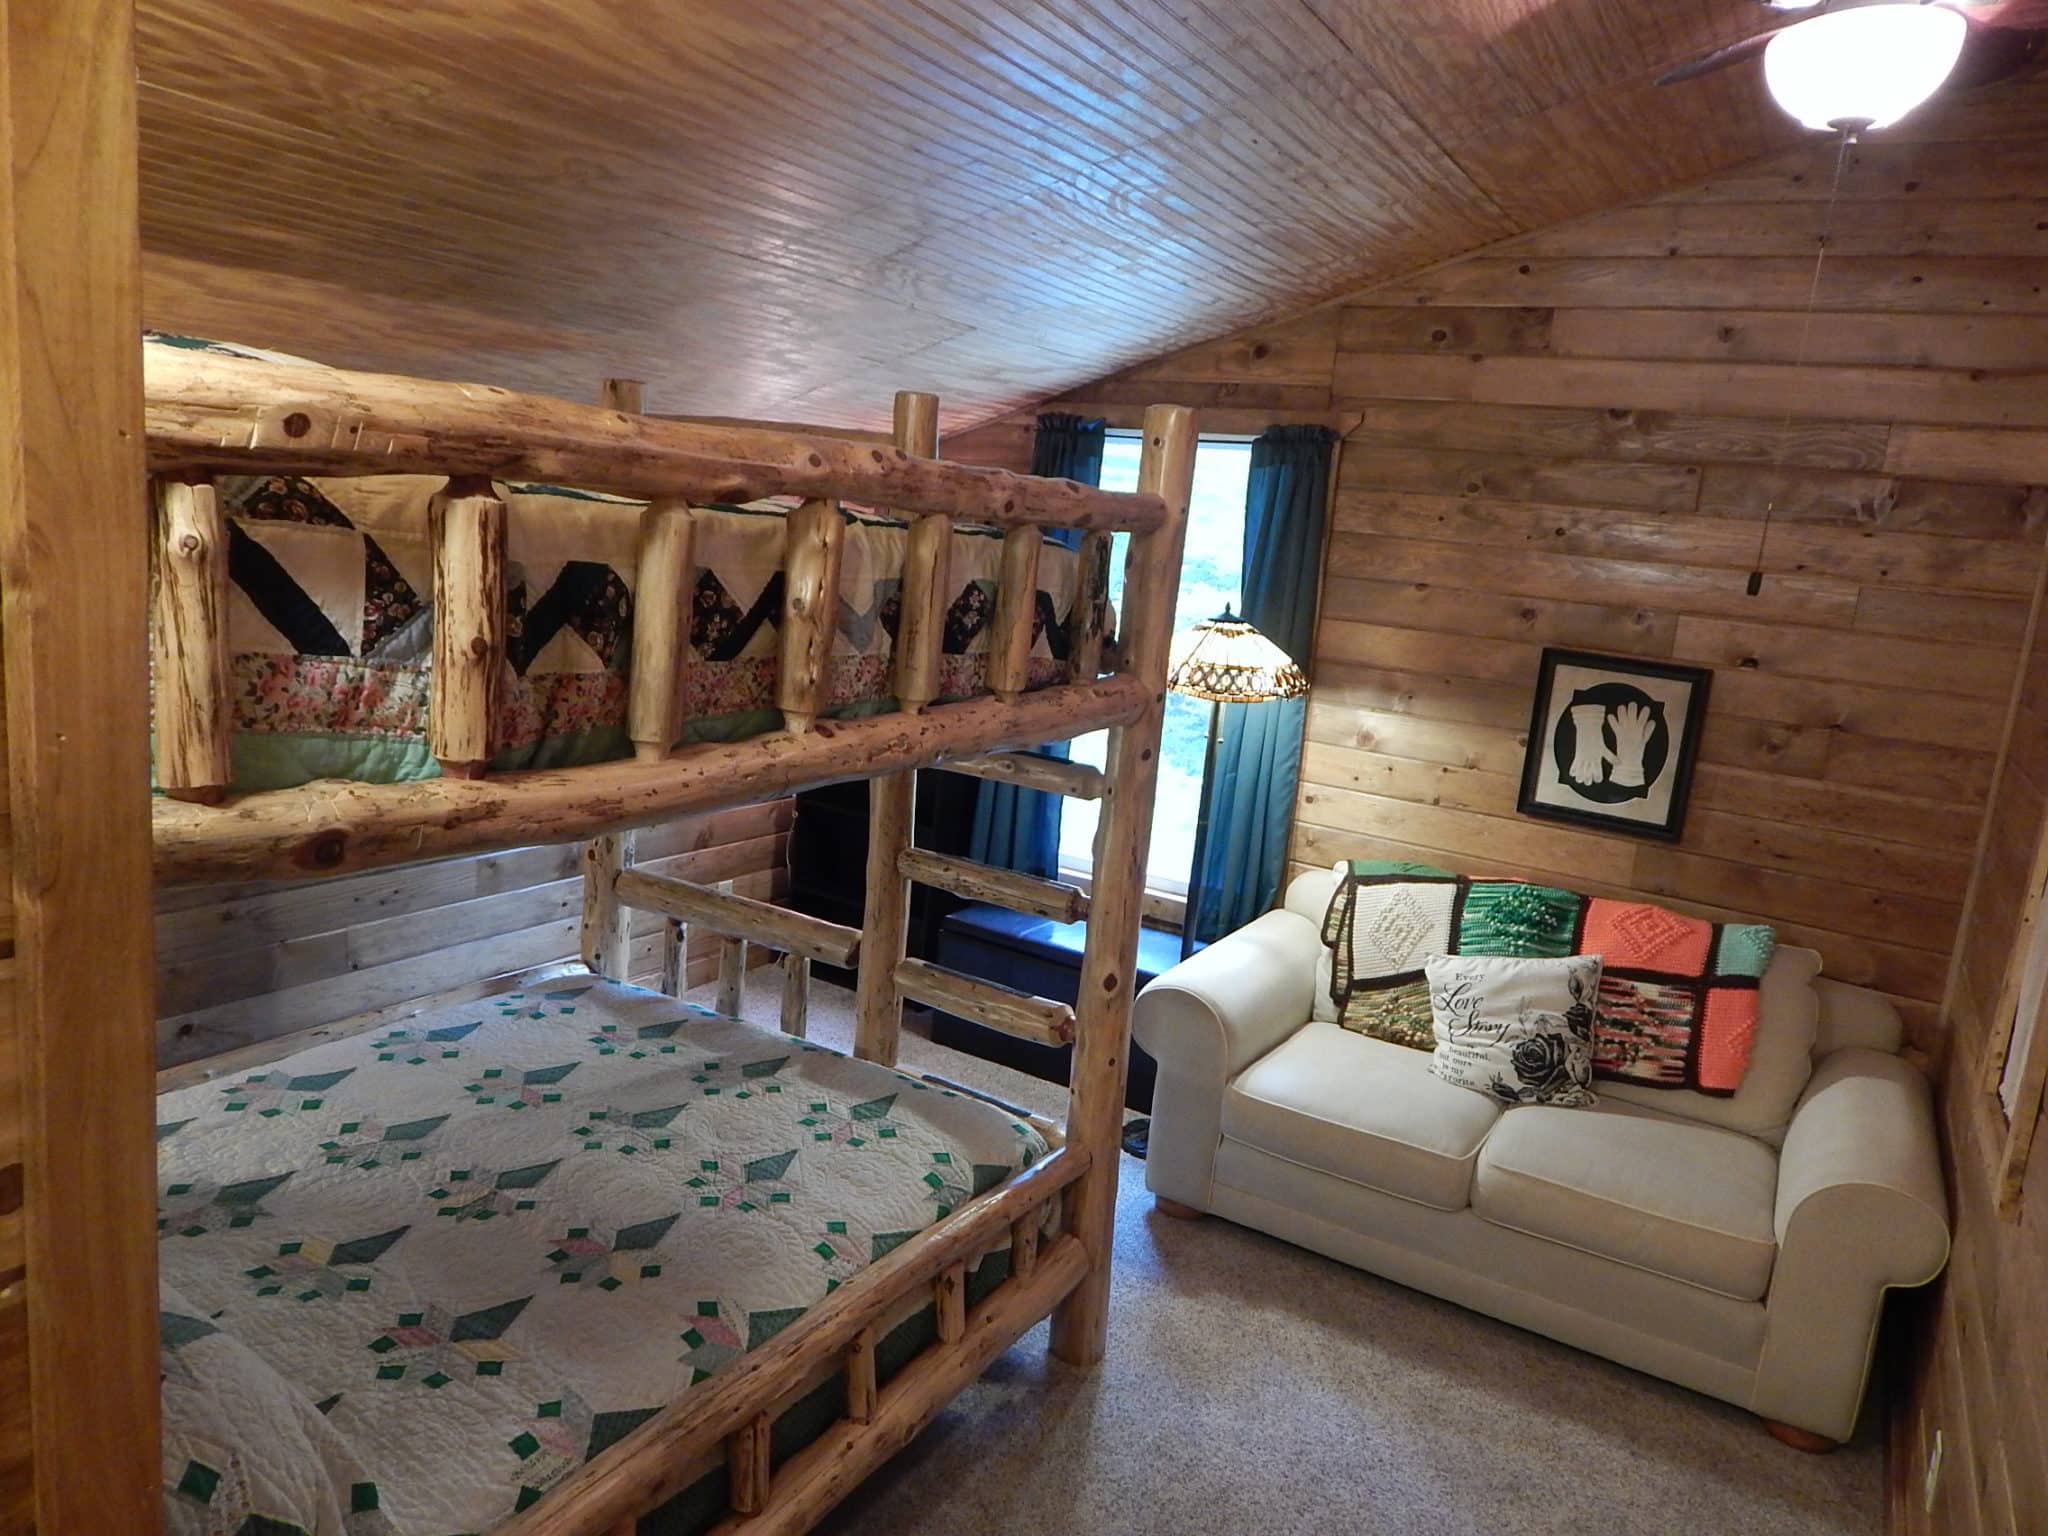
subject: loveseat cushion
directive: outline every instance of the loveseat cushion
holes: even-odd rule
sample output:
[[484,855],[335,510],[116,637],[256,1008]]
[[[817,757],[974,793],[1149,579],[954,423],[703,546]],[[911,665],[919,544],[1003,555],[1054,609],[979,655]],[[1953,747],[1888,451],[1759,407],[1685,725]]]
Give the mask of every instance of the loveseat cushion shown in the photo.
[[1342,1179],[1440,1209],[1460,1210],[1468,1203],[1475,1157],[1501,1112],[1488,1097],[1442,1082],[1430,1073],[1430,1055],[1320,1022],[1312,1021],[1241,1074],[1225,1092],[1220,1128],[1225,1137]]
[[1610,1101],[1588,1111],[1531,1106],[1508,1109],[1488,1135],[1477,1160],[1470,1197],[1474,1213],[1489,1221],[1745,1301],[1763,1296],[1775,1257],[1774,1207],[1778,1166],[1772,1150],[1750,1137]]

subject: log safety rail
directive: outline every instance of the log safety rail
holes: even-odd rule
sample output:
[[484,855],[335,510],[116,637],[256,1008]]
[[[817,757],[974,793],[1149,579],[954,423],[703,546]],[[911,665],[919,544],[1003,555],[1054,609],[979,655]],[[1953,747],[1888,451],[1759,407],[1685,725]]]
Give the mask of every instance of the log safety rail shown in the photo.
[[914,456],[904,450],[773,429],[693,424],[495,388],[153,347],[146,350],[144,376],[148,460],[153,473],[346,475],[422,473],[566,484],[642,499],[681,497],[700,503],[744,501],[775,495],[850,500],[1006,529],[1023,526],[1152,532],[1168,519],[1158,492],[1125,493]]

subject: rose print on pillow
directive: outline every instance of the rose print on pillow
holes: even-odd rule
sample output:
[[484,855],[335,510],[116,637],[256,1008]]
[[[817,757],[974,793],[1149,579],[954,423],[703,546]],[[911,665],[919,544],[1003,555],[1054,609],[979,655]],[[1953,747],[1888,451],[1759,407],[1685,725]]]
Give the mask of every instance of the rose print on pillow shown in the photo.
[[1431,1071],[1450,1083],[1487,1094],[1502,1103],[1584,1107],[1596,1102],[1591,1090],[1594,1001],[1599,982],[1600,957],[1533,958],[1486,956],[1438,956],[1426,965],[1436,1040]]

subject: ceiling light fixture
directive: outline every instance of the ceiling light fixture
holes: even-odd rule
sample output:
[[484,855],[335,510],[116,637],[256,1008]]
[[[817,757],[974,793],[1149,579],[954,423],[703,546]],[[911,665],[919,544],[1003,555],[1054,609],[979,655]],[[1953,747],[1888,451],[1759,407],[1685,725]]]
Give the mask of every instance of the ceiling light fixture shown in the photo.
[[1953,71],[1969,29],[1961,14],[1944,6],[1901,0],[1830,12],[1803,20],[1772,34],[1764,55],[1765,80],[1776,103],[1810,129],[1858,134],[1895,123],[1933,94]]

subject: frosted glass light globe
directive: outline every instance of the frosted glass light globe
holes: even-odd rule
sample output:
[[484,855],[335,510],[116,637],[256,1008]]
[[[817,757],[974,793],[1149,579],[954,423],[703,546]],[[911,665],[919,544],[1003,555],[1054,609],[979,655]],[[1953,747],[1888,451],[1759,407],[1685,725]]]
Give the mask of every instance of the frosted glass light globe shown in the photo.
[[1882,128],[1898,121],[1936,91],[1954,69],[1967,33],[1967,23],[1959,13],[1942,6],[1908,3],[1870,5],[1816,16],[1774,33],[1764,53],[1765,80],[1773,97],[1782,108],[1809,128],[1825,131],[1842,127]]

